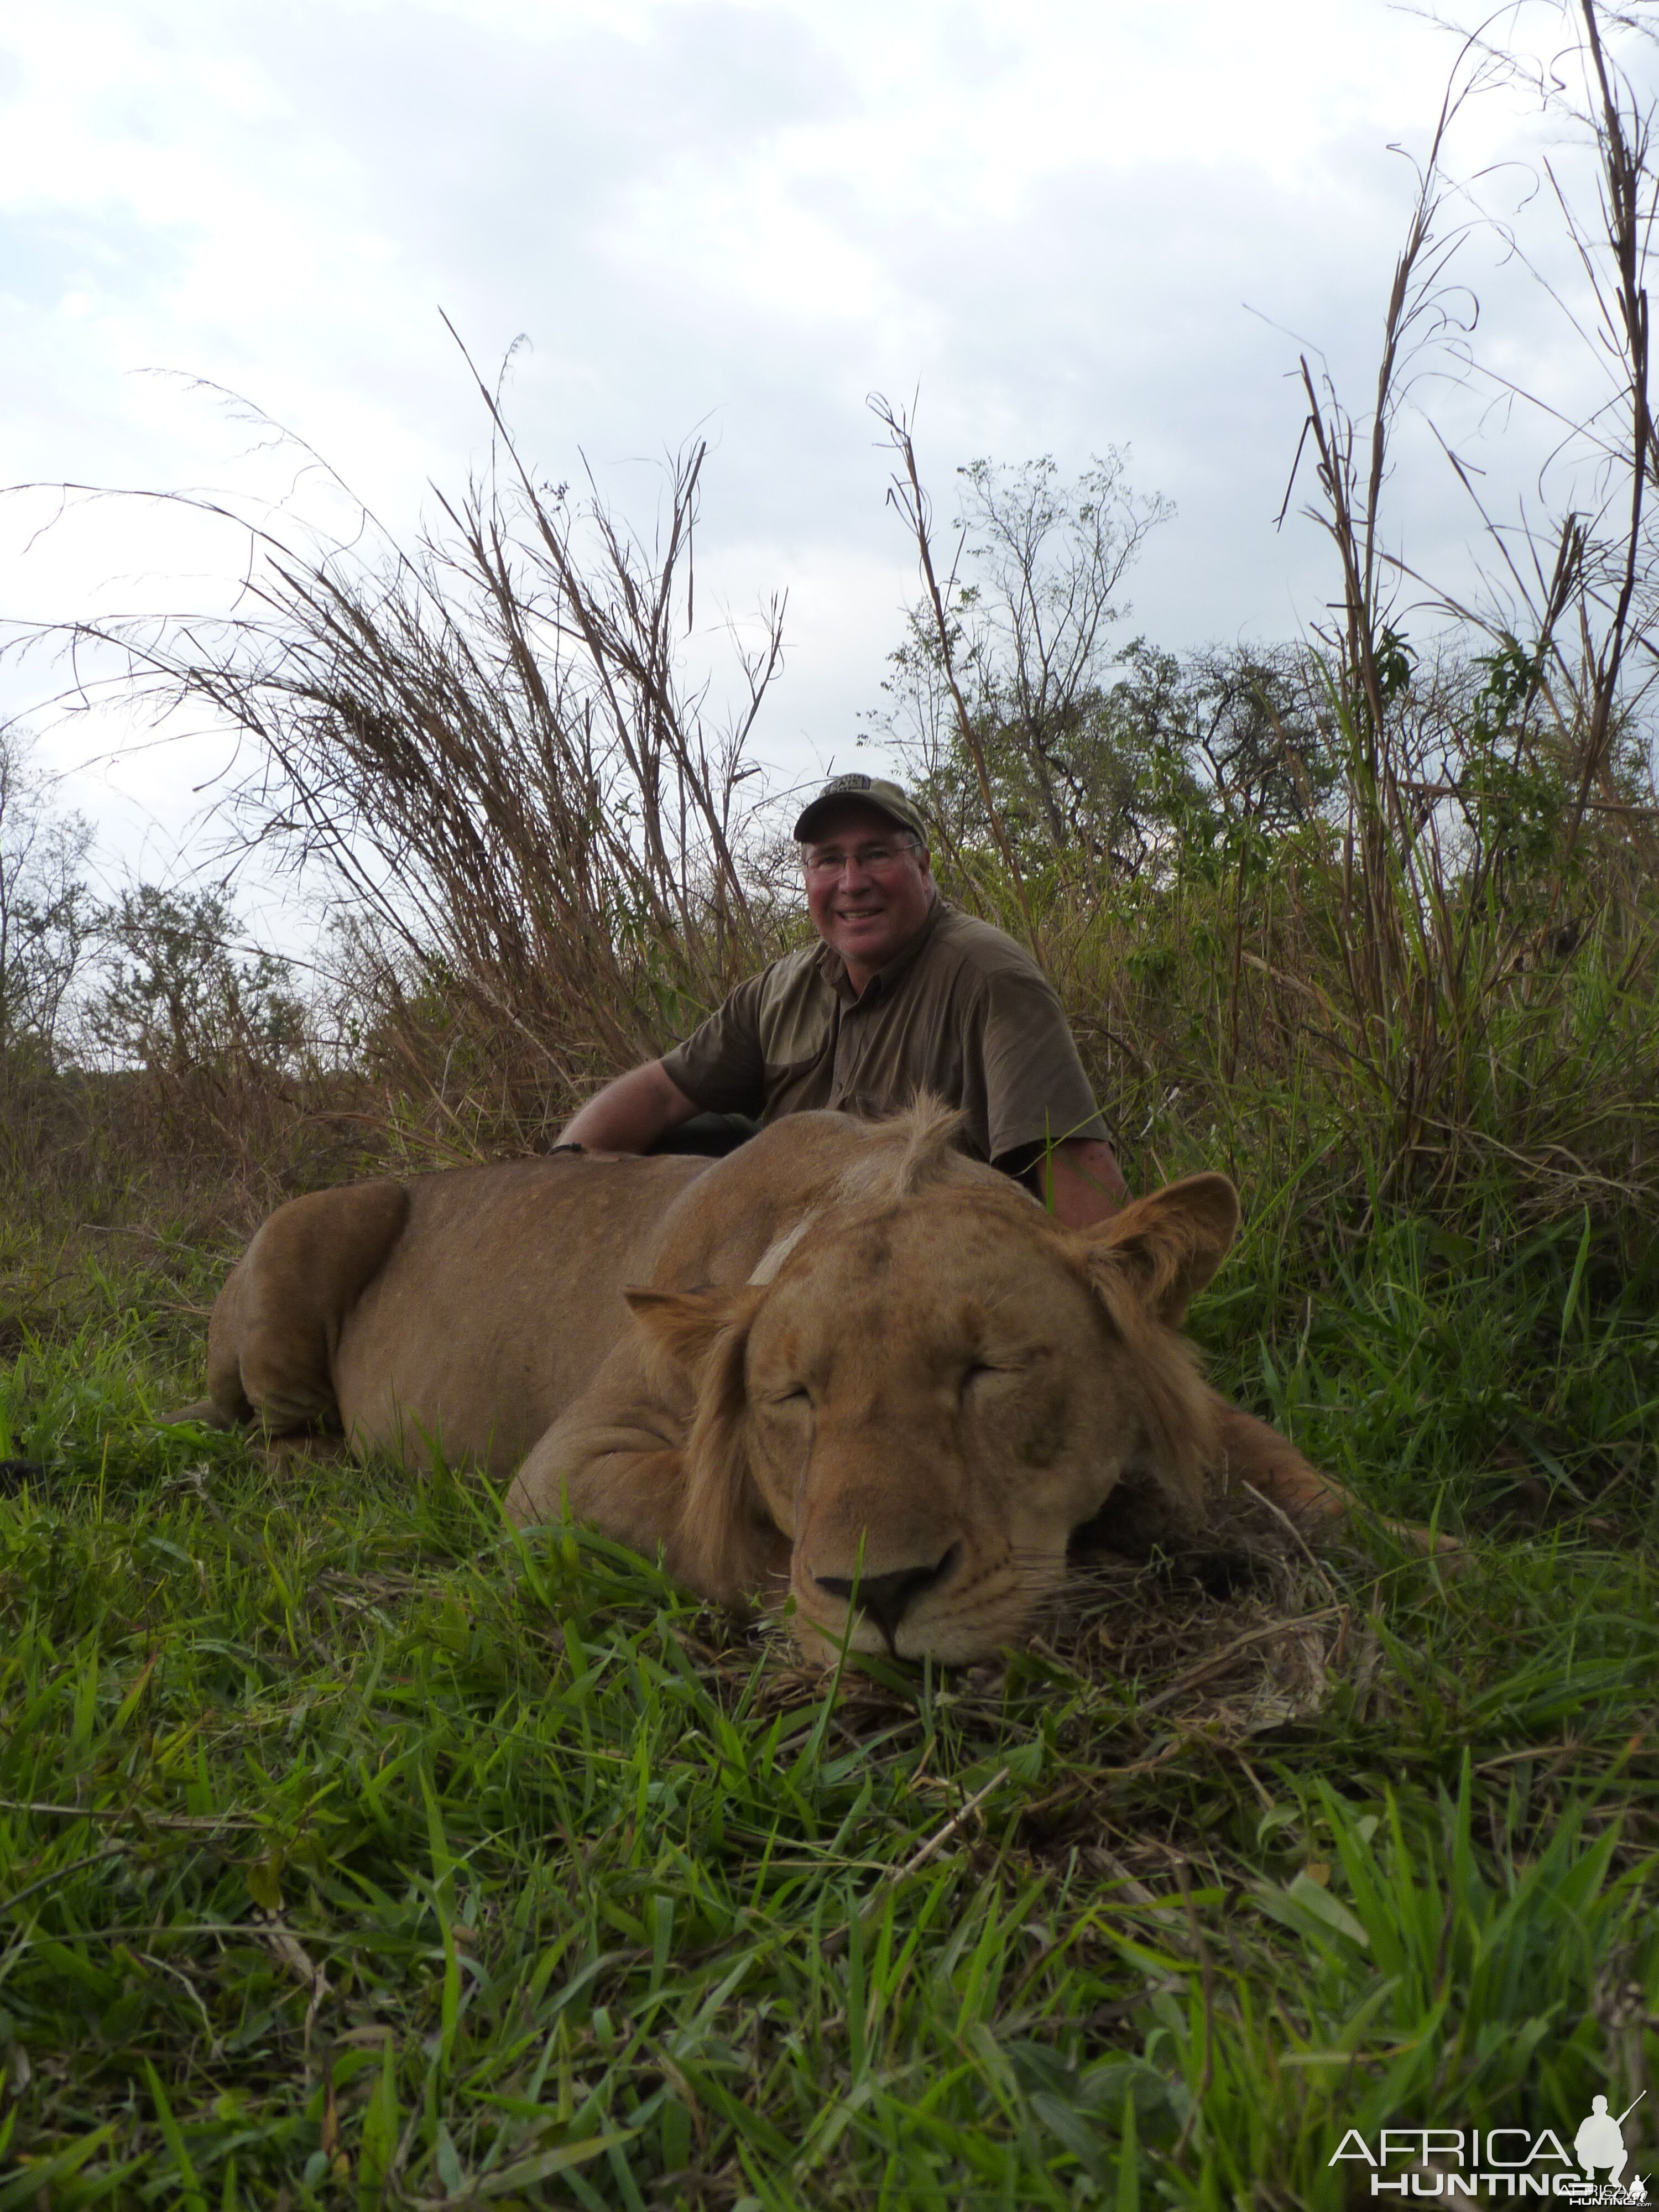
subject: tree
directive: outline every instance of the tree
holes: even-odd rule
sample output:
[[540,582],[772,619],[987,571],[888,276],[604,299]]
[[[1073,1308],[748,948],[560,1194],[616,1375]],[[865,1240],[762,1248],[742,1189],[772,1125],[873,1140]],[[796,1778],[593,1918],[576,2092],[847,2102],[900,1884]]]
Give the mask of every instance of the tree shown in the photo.
[[264,1066],[283,1065],[301,1050],[306,1036],[305,1008],[293,990],[290,963],[270,953],[243,954],[234,946],[242,925],[225,899],[215,893],[177,894],[143,883],[125,893],[106,918],[106,981],[88,1010],[87,1027],[93,1042],[113,1062],[177,1077],[233,1059]]
[[68,996],[96,940],[99,911],[82,872],[92,842],[91,826],[82,815],[53,809],[50,780],[30,765],[28,740],[15,726],[0,726],[0,1061],[24,1055],[55,1058]]
[[912,608],[885,686],[890,703],[875,726],[901,746],[951,858],[999,850],[1024,879],[1080,881],[1090,892],[1158,868],[1177,850],[1203,844],[1235,822],[1276,830],[1307,821],[1328,797],[1338,773],[1322,682],[1312,656],[1299,646],[1212,647],[1179,656],[1115,638],[1127,609],[1118,594],[1148,532],[1173,513],[1164,500],[1137,496],[1125,480],[1123,456],[1112,450],[1068,486],[1049,457],[1012,466],[980,459],[964,469],[959,559],[938,595]]
[[980,842],[987,832],[1029,860],[1033,846],[1079,850],[1109,867],[1118,821],[1133,775],[1110,707],[1116,654],[1109,635],[1127,612],[1117,594],[1147,532],[1174,513],[1167,501],[1138,496],[1127,483],[1125,456],[1111,448],[1068,485],[1048,455],[1014,465],[980,459],[962,470],[961,550],[939,602],[913,608],[886,686],[891,705],[877,726],[909,752],[914,770],[947,836]]

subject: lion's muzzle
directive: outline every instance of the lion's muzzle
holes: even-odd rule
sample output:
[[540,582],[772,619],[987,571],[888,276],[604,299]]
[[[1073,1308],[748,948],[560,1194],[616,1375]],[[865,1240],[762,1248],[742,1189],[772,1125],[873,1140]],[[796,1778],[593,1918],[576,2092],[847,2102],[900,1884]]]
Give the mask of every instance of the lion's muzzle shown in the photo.
[[962,1545],[953,1541],[933,1563],[908,1566],[860,1577],[816,1574],[812,1578],[819,1589],[865,1613],[879,1629],[889,1647],[896,1655],[896,1636],[900,1626],[915,1604],[927,1594],[943,1589],[962,1562]]

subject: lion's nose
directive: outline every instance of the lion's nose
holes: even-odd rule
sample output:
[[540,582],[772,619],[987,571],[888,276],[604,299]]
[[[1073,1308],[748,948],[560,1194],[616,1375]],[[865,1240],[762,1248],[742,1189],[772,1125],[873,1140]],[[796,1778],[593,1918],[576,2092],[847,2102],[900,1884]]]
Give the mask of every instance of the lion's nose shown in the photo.
[[953,1543],[934,1565],[915,1566],[854,1578],[816,1575],[818,1586],[831,1595],[850,1601],[856,1589],[859,1605],[876,1623],[890,1643],[904,1615],[921,1595],[941,1583],[954,1571],[960,1555],[960,1545]]

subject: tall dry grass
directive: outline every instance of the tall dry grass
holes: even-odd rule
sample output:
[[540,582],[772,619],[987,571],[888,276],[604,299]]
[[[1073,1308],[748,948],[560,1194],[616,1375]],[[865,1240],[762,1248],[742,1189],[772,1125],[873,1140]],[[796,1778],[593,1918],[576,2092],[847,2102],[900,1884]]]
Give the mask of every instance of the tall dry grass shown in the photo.
[[696,442],[666,463],[655,526],[640,533],[618,519],[591,479],[580,491],[541,481],[521,455],[492,391],[478,380],[494,437],[490,465],[410,549],[392,544],[364,514],[347,541],[320,542],[266,516],[254,527],[255,572],[240,610],[228,620],[64,626],[59,638],[115,670],[99,680],[159,719],[182,705],[206,708],[244,744],[220,813],[238,840],[312,884],[334,912],[324,963],[359,1006],[360,1058],[404,1132],[441,1152],[544,1141],[578,1096],[615,1069],[664,1049],[776,948],[779,927],[757,826],[764,784],[750,739],[782,656],[783,602],[766,602],[750,627],[726,623],[720,668],[689,669],[685,645],[698,626],[694,548],[706,447]]

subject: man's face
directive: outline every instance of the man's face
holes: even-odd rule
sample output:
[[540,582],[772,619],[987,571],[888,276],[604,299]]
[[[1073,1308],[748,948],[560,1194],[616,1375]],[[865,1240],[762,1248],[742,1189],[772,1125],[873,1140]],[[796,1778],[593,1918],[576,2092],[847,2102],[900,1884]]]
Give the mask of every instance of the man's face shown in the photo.
[[809,913],[822,939],[844,959],[855,981],[860,982],[897,955],[925,923],[934,895],[927,853],[917,847],[909,832],[878,808],[851,800],[821,821],[815,837],[801,848]]

